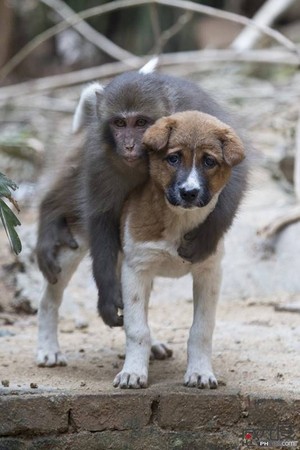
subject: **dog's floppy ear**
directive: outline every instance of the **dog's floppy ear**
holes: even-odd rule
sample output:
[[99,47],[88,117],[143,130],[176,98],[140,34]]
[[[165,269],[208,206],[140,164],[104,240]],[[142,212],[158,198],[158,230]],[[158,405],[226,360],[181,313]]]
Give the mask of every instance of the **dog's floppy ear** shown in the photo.
[[226,163],[231,167],[236,165],[240,163],[245,157],[244,144],[231,127],[227,127],[222,130],[220,138],[222,144],[223,156]]
[[145,131],[143,138],[143,144],[149,148],[154,151],[158,151],[163,150],[167,146],[170,136],[172,130],[176,125],[176,120],[169,117],[163,117],[157,121],[149,128]]

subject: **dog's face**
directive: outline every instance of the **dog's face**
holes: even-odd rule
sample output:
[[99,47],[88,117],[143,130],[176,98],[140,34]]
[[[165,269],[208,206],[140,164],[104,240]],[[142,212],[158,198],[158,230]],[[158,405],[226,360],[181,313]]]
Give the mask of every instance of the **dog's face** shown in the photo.
[[161,118],[145,132],[143,142],[149,151],[150,161],[150,173],[152,178],[163,191],[169,204],[183,208],[196,208],[206,206],[215,194],[219,193],[226,184],[230,176],[232,167],[242,161],[245,156],[242,142],[232,128],[212,116],[196,111],[188,111]]

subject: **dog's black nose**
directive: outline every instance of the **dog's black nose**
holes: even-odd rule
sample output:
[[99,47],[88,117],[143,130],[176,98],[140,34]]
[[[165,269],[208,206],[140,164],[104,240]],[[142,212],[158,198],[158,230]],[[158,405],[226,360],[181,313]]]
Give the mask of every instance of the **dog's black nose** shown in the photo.
[[197,197],[199,193],[200,189],[196,188],[189,189],[187,188],[182,187],[179,191],[182,199],[188,202],[190,202],[194,201]]

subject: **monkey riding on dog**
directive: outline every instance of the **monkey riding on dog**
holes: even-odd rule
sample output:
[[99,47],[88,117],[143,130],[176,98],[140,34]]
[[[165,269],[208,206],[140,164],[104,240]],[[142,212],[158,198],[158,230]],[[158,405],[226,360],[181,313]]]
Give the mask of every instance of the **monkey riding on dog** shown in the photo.
[[[87,121],[86,142],[66,163],[61,174],[41,202],[37,248],[38,264],[47,281],[46,289],[41,301],[39,311],[39,330],[37,364],[42,366],[65,365],[66,360],[59,347],[57,332],[58,312],[65,288],[85,253],[90,250],[94,278],[98,289],[98,310],[105,323],[111,326],[121,326],[124,318],[118,315],[118,308],[122,307],[121,289],[117,269],[117,261],[120,248],[119,228],[122,206],[129,193],[148,178],[148,158],[142,141],[144,133],[157,119],[185,110],[198,110],[214,116],[228,124],[232,124],[231,118],[208,94],[195,84],[186,80],[152,72],[147,65],[139,72],[129,72],[116,77],[105,87],[95,83],[84,90],[75,115],[76,127]],[[215,208],[205,221],[183,236],[178,246],[178,255],[190,262],[202,261],[215,252],[219,241],[231,225],[246,184],[246,165],[243,165],[243,173],[233,182],[231,178],[220,194]],[[162,345],[154,346],[153,351],[158,358],[168,356],[169,352]]]
[[124,388],[139,388],[147,386],[151,338],[148,322],[148,303],[155,275],[177,278],[191,272],[193,279],[194,318],[188,342],[188,365],[185,377],[185,384],[190,387],[206,388],[217,388],[217,381],[211,365],[212,339],[215,320],[215,314],[221,281],[221,260],[223,252],[223,239],[219,240],[216,251],[202,261],[193,263],[186,261],[179,256],[177,250],[184,235],[191,230],[203,223],[216,207],[220,195],[230,179],[235,183],[243,173],[242,162],[245,156],[243,143],[232,128],[212,116],[196,111],[186,111],[160,119],[144,133],[143,142],[146,146],[149,154],[149,166],[150,176],[144,185],[135,189],[126,200],[121,219],[122,261],[121,277],[124,308],[124,321],[126,336],[126,356],[123,369],[114,379],[114,386]]

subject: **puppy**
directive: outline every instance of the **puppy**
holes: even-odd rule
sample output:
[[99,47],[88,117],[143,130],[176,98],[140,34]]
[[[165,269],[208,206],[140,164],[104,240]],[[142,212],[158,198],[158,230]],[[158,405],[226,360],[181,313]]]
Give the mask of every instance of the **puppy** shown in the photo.
[[216,308],[221,281],[221,260],[223,253],[223,240],[219,241],[217,251],[203,262],[192,264],[179,257],[177,249],[184,235],[205,221],[214,208],[218,208],[226,214],[226,200],[219,195],[230,178],[238,176],[240,164],[245,157],[243,143],[232,128],[212,116],[196,111],[187,111],[160,119],[146,131],[143,141],[149,152],[150,177],[144,186],[135,190],[128,198],[123,211],[121,229],[121,237],[123,249],[122,274],[122,284],[124,307],[124,322],[126,334],[126,358],[122,371],[114,378],[113,386],[123,388],[142,388],[148,385],[148,365],[151,343],[150,331],[147,321],[148,303],[154,276],[179,277],[191,273],[193,281],[194,318],[188,341],[188,363],[184,381],[185,386],[203,388],[217,388],[217,381],[211,365],[212,341]]

